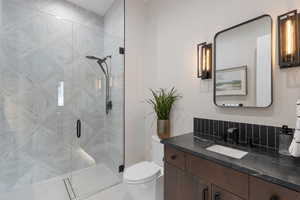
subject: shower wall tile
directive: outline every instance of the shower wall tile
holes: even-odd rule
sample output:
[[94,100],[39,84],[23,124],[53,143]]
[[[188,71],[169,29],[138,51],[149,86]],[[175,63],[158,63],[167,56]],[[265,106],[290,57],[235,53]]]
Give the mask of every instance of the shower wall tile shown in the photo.
[[76,56],[76,54],[73,50],[72,41],[72,37],[68,36],[62,38],[48,46],[47,51],[47,52],[49,55],[58,66],[60,66],[60,70],[64,69],[61,67],[65,65],[71,64]]
[[2,130],[0,134],[0,139],[1,137],[0,144],[0,157],[6,157],[8,153],[14,151],[16,147],[14,144],[13,146],[14,142],[14,138],[12,136],[12,132],[6,131],[7,130]]
[[[54,60],[49,54],[47,49],[45,47],[44,49],[40,49],[32,52],[24,57],[23,60],[22,64],[23,66],[21,71],[32,81],[36,83],[41,83],[42,85],[44,81],[46,81],[59,71],[62,72],[62,70]],[[41,66],[43,66],[43,70],[39,70]]]
[[13,0],[4,0],[0,3],[2,3],[2,11],[1,16],[2,14],[1,26],[2,28],[0,29],[4,30],[24,24],[24,21],[28,21],[38,15],[40,13],[36,10],[33,10],[29,8],[19,4],[18,2],[14,2]]
[[[62,0],[3,0],[0,27],[0,85],[0,124],[2,128],[0,146],[0,192],[17,188],[28,184],[32,184],[102,162],[116,169],[123,161],[123,125],[124,69],[123,56],[118,54],[119,47],[123,45],[123,39],[105,33],[103,26],[103,17],[87,11]],[[110,115],[105,115],[105,84],[104,77],[99,67],[96,63],[85,58],[88,54],[100,56],[109,55],[114,56],[111,61],[113,82],[112,91],[113,109]],[[57,86],[60,81],[64,81],[65,87],[65,107],[57,107]],[[76,119],[81,119],[83,131],[82,138],[76,139]],[[96,88],[96,82],[100,78],[102,88]]]
[[55,170],[51,168],[45,164],[41,162],[37,162],[37,160],[28,171],[19,179],[17,181],[12,188],[13,190],[22,188],[24,185],[28,185],[34,183],[35,183],[52,178],[57,176],[60,172]]
[[[73,35],[74,39],[74,48],[76,52],[80,55],[93,55],[104,56],[104,51],[103,53],[104,47],[103,48],[104,42],[104,33],[102,28],[96,28],[86,27],[78,25],[75,25],[73,29],[74,31]],[[89,62],[92,62],[95,66],[95,62],[91,61]]]
[[25,153],[33,159],[34,159],[45,164],[49,167],[59,171],[59,175],[70,172],[72,169],[71,160],[72,152],[70,147],[67,147],[65,143],[58,137],[54,133],[50,132],[45,129],[41,129],[32,137],[31,141],[26,144],[21,150],[21,151]]
[[9,157],[1,158],[0,161],[0,190],[3,191],[8,191],[12,189],[20,179],[22,177],[33,167],[34,163],[35,162],[23,153],[21,152],[17,152],[19,153],[10,153]]

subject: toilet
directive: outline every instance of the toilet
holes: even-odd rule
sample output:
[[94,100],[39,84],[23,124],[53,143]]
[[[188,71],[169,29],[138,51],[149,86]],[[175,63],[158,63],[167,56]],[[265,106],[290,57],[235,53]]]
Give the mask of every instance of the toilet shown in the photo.
[[152,161],[144,161],[136,164],[126,169],[123,176],[123,180],[127,187],[129,195],[130,195],[132,200],[163,200],[163,144],[160,143],[160,139],[156,135],[152,137]]

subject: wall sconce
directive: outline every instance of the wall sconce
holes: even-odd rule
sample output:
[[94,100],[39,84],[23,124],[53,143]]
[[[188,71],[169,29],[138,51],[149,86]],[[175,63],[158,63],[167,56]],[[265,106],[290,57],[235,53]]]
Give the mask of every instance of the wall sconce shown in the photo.
[[280,16],[278,16],[278,24],[279,52],[279,64],[281,68],[300,66],[300,41],[299,43],[300,37],[300,14],[297,13],[297,9],[293,11],[289,12]]
[[204,43],[198,44],[197,47],[197,56],[198,78],[205,79],[211,79],[212,77],[212,44],[207,44],[205,41]]

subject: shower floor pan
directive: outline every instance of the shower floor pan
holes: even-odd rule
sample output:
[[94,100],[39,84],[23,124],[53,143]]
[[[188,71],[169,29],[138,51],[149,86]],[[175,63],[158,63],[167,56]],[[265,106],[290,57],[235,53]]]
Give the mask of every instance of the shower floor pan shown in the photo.
[[[104,165],[100,164],[95,166],[78,171],[79,172],[74,172],[71,178],[67,178],[67,176],[58,177],[36,184],[32,185],[6,193],[0,195],[0,200],[54,200],[70,200],[70,198],[75,200],[88,198],[90,196],[95,194],[95,192],[99,192],[109,188],[119,183],[120,182],[120,178],[114,174],[114,172]],[[73,190],[71,188],[69,184],[66,188],[66,184],[69,180],[72,184]]]

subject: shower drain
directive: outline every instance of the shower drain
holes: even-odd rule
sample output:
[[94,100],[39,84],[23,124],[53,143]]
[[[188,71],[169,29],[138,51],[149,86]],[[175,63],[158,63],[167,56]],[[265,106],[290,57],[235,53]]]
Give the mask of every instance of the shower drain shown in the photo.
[[63,179],[64,184],[68,194],[70,200],[78,200],[75,192],[74,189],[70,180],[70,178],[67,178]]

